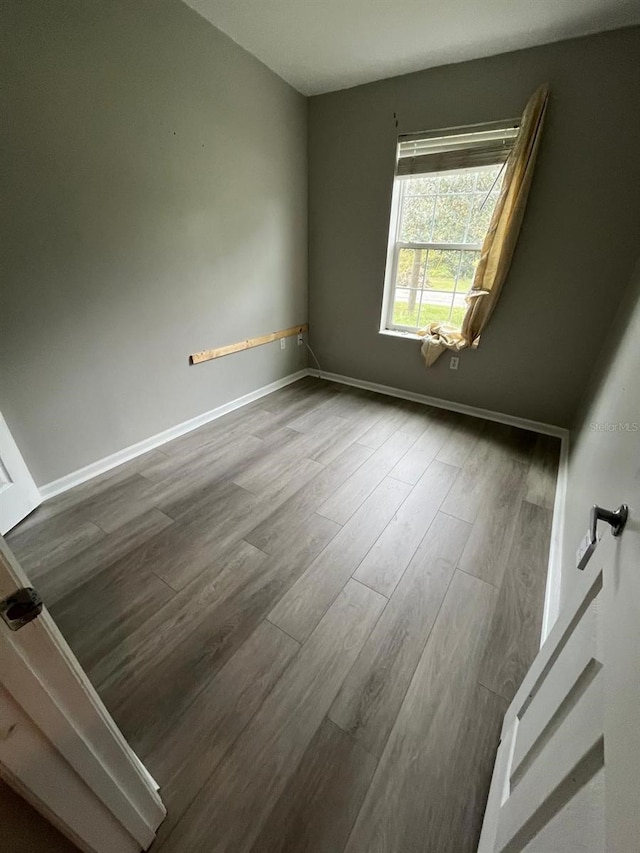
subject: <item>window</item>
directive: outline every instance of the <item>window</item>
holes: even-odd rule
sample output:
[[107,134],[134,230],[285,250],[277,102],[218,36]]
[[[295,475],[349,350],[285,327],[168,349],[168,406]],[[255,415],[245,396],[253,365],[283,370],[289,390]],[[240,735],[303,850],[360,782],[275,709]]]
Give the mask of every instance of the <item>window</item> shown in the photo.
[[482,246],[501,187],[505,163],[518,130],[516,121],[483,127],[399,137],[394,185],[381,328],[414,332],[431,322],[447,322],[460,327],[466,310],[465,297],[472,283]]

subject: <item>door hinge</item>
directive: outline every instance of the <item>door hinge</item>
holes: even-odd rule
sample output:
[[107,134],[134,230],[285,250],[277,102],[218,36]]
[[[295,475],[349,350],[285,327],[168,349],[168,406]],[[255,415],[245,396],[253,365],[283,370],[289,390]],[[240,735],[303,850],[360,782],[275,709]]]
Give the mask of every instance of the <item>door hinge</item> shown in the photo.
[[42,612],[43,604],[40,594],[34,588],[28,587],[17,591],[0,602],[0,615],[11,630],[16,631],[36,618]]

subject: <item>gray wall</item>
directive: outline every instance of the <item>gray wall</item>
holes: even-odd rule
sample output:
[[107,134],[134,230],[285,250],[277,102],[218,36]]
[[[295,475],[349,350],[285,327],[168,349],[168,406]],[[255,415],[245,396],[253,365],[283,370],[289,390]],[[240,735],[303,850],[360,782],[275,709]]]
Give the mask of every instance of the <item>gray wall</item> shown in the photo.
[[[593,376],[571,439],[563,548],[562,596],[564,600],[580,574],[575,568],[575,551],[587,528],[590,508],[594,503],[613,509],[623,502],[629,503],[631,515],[637,526],[640,509],[640,267],[639,263],[619,309],[616,321],[605,337],[606,347],[600,355],[598,371]],[[629,424],[629,429],[620,428],[620,424]]]
[[0,13],[3,36],[3,139],[2,272],[0,355],[0,408],[39,485],[306,366],[306,355],[290,338],[283,353],[277,343],[195,367],[188,366],[189,353],[304,322],[307,318],[307,224],[306,99],[178,0],[56,0],[9,0]]
[[[638,73],[640,27],[428,70],[310,99],[310,316],[312,345],[324,370],[568,427],[599,350],[600,331],[610,322],[635,260],[640,222],[640,87]],[[520,114],[530,94],[545,80],[551,84],[551,102],[527,213],[508,281],[479,349],[462,353],[458,372],[449,371],[446,353],[433,369],[424,369],[416,342],[378,335],[397,133],[497,120]]]

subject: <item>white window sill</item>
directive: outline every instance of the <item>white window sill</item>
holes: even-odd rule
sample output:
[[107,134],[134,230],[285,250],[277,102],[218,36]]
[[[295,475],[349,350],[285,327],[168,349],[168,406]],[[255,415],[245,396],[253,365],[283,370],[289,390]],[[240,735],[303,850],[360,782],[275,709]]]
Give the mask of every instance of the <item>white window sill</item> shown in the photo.
[[379,334],[390,337],[404,339],[412,341],[422,341],[425,339],[423,337],[411,332],[407,332],[398,330],[384,329],[380,329]]

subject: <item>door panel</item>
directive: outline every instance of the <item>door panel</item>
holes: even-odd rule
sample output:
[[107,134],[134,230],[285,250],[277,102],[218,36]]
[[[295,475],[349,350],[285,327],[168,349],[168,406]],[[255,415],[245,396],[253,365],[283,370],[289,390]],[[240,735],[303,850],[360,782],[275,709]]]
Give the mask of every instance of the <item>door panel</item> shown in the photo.
[[604,809],[604,768],[601,768],[583,788],[562,808],[558,812],[540,832],[524,849],[524,853],[603,853],[605,848]]
[[[0,686],[10,698],[4,700],[2,711],[11,717],[7,724],[8,738],[0,739],[0,770],[10,783],[17,781],[22,788],[34,794],[34,804],[46,814],[56,815],[69,837],[82,839],[84,849],[98,853],[145,849],[151,844],[165,811],[152,780],[119,731],[46,609],[35,619],[14,632],[0,620]],[[0,535],[0,600],[30,583]],[[79,787],[71,788],[65,812],[60,812],[60,786],[52,781],[68,777],[78,779]],[[82,816],[93,811],[103,816],[102,824],[97,820],[87,822]]]
[[599,675],[554,732],[540,744],[537,756],[517,782],[511,781],[508,800],[503,804],[495,851],[520,851],[551,819],[603,765],[602,732],[602,682]]
[[607,529],[573,594],[532,665],[506,714],[478,853],[582,853],[638,853],[640,849],[640,779],[640,663],[640,567],[632,546],[640,544],[640,528],[632,519],[622,537],[614,539]]
[[98,798],[90,797],[83,781],[67,762],[60,762],[60,757],[53,745],[13,699],[11,695],[0,687],[0,730],[11,733],[0,745],[0,772],[4,779],[56,825],[63,827],[67,835],[81,850],[92,851],[100,844],[101,853],[134,853],[141,848]]
[[629,506],[629,521],[619,540],[614,540],[607,534],[604,541],[609,540],[609,549],[601,555],[605,568],[605,584],[603,606],[603,615],[606,620],[606,629],[603,633],[606,665],[605,737],[606,779],[605,789],[606,853],[639,853],[640,849],[640,507]]
[[596,606],[592,603],[560,650],[556,661],[540,684],[530,703],[530,712],[523,714],[520,722],[511,771],[511,780],[514,785],[529,766],[553,731],[559,728],[600,669],[601,663],[596,658],[596,635],[597,625]]
[[40,494],[22,457],[4,419],[0,413],[0,534],[4,534],[13,527],[41,503]]

